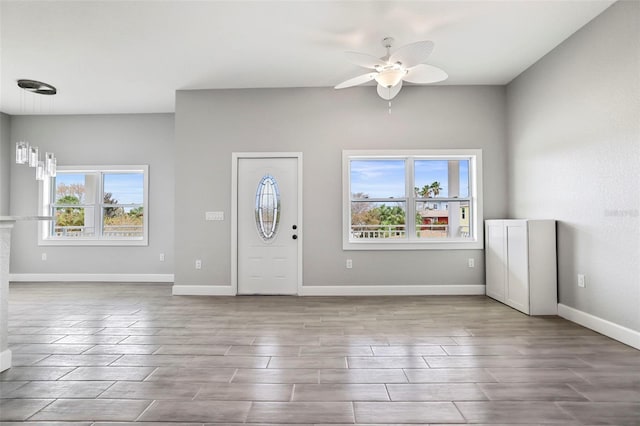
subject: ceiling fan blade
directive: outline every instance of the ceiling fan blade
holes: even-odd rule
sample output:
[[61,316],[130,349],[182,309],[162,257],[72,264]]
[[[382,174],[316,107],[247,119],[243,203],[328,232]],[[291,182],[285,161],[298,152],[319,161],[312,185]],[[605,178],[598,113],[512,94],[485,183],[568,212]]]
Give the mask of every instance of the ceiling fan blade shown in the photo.
[[334,87],[336,89],[340,89],[354,86],[366,83],[374,79],[377,74],[378,73],[372,72],[349,79],[339,84]]
[[422,63],[427,59],[434,49],[434,43],[431,41],[419,41],[403,46],[390,56],[389,61],[391,63],[395,63],[400,62],[406,69]]
[[446,72],[439,68],[434,66],[424,64],[420,64],[410,68],[409,67],[407,74],[403,78],[404,81],[419,84],[435,83],[445,80],[449,77]]
[[400,81],[397,85],[390,88],[388,88],[379,84],[378,83],[377,90],[377,91],[380,97],[386,100],[390,100],[392,99],[398,94],[402,87],[402,81]]
[[350,62],[356,65],[366,68],[374,69],[377,66],[383,66],[387,63],[374,56],[368,54],[356,52],[344,52]]

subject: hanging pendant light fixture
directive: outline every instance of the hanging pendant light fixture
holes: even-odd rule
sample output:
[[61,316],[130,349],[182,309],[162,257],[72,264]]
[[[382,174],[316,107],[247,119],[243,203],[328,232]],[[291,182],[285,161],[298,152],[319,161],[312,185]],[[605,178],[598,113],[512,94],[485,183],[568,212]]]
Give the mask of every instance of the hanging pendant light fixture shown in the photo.
[[[35,168],[36,180],[42,181],[47,177],[55,177],[57,173],[57,161],[54,154],[50,152],[46,152],[44,160],[40,160],[40,152],[38,147],[30,145],[28,141],[18,141],[16,144],[16,164],[28,165],[30,167]],[[41,95],[54,95],[58,92],[55,87],[49,84],[34,80],[24,79],[17,80],[18,87],[28,92]]]
[[53,86],[49,84],[34,80],[26,79],[19,79],[17,82],[19,87],[27,91],[38,94],[47,95],[54,95],[57,93],[57,89]]
[[38,163],[39,159],[39,148],[35,146],[31,146],[29,149],[29,159],[28,163],[29,167],[36,167]]
[[54,177],[57,175],[57,160],[53,153],[47,152],[45,156],[45,173],[47,176]]

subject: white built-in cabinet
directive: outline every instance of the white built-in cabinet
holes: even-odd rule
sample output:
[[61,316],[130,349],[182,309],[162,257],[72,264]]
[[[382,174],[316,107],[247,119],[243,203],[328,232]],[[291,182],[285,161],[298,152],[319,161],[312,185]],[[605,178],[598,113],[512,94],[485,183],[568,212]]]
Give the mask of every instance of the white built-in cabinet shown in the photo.
[[530,315],[557,315],[557,272],[556,249],[556,226],[554,220],[515,220],[485,220],[486,295]]

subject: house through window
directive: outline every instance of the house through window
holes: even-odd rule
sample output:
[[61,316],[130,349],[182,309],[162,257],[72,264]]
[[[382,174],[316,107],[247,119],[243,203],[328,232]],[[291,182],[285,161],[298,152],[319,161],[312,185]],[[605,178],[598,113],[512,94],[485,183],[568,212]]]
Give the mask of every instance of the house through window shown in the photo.
[[343,191],[345,211],[343,237],[343,249],[384,249],[481,248],[482,244],[480,182],[479,173],[481,150],[457,150],[431,151],[345,151],[343,157],[343,170],[344,178]]
[[40,244],[126,245],[146,245],[148,240],[147,231],[147,210],[148,166],[87,167],[77,168],[60,166],[55,178],[43,184],[42,210],[43,214],[54,217],[52,222],[43,222],[40,237]]

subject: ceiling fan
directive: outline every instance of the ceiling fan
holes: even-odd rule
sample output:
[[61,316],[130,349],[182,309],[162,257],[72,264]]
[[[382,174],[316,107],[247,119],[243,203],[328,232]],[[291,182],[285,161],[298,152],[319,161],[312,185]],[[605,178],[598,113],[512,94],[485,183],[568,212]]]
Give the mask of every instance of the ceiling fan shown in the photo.
[[393,37],[386,37],[382,40],[382,44],[387,50],[387,54],[381,58],[376,57],[368,54],[356,52],[345,52],[349,60],[359,66],[373,70],[365,74],[347,80],[335,86],[335,89],[341,89],[366,83],[375,79],[378,83],[377,90],[380,97],[386,100],[391,100],[397,95],[402,87],[403,81],[419,84],[435,83],[448,79],[447,73],[440,68],[424,63],[433,50],[435,44],[431,41],[420,41],[408,44],[397,49],[392,55],[390,51],[394,41]]

